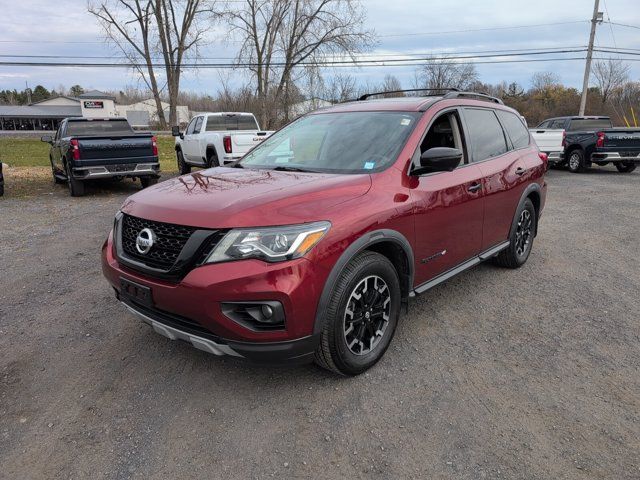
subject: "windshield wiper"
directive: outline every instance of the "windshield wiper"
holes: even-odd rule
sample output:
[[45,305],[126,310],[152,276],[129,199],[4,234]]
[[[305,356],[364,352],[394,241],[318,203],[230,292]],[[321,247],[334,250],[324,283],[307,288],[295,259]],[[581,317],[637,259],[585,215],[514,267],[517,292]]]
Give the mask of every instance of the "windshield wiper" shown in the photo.
[[275,167],[271,170],[280,171],[299,172],[314,173],[318,173],[318,171],[316,170],[307,169],[299,167],[287,166],[282,165]]

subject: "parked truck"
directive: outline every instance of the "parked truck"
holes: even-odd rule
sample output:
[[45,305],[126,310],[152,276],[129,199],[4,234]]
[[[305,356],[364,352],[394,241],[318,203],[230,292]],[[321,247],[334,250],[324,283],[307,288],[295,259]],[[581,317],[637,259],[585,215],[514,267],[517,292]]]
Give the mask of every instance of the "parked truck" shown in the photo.
[[618,171],[624,173],[631,173],[640,162],[640,128],[614,128],[611,119],[605,116],[568,116],[548,119],[539,124],[537,129],[564,129],[566,133],[564,141],[564,151],[561,163],[566,164],[572,173],[583,172],[594,164],[604,166],[610,163],[614,164]]
[[194,116],[189,123],[184,133],[176,126],[172,128],[172,134],[176,137],[175,146],[178,167],[181,174],[190,173],[192,167],[208,168],[228,164],[240,159],[250,150],[273,133],[272,131],[261,131],[254,115],[250,113],[232,112],[220,112],[216,113],[204,113]]
[[564,143],[566,134],[564,129],[543,129],[537,128],[529,130],[534,140],[538,146],[541,152],[547,154],[549,166],[555,166],[563,162],[564,152]]
[[160,169],[156,137],[149,133],[136,133],[125,118],[96,119],[78,118],[67,118],[62,121],[54,137],[46,135],[40,139],[51,145],[49,156],[54,183],[67,183],[71,196],[82,196],[85,192],[85,181],[94,179],[115,178],[139,178],[143,188],[156,183],[159,176]]

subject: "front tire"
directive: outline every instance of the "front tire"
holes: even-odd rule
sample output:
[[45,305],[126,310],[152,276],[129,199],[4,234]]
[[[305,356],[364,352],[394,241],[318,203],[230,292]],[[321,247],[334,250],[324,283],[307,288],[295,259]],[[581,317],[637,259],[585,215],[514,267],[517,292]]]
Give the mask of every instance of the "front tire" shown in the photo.
[[183,175],[191,173],[191,166],[187,164],[184,158],[183,152],[180,150],[176,150],[176,153],[178,169],[181,175]]
[[528,197],[524,203],[518,210],[516,214],[516,223],[510,235],[510,243],[508,247],[498,254],[495,259],[495,263],[502,267],[511,268],[519,268],[526,262],[531,252],[534,238],[537,226],[537,217],[534,205]]
[[367,370],[380,360],[392,340],[399,318],[401,303],[401,291],[398,275],[392,263],[384,256],[375,252],[365,251],[349,262],[340,275],[331,293],[320,343],[316,351],[315,362],[322,367],[342,375],[357,375]]
[[636,168],[636,164],[631,162],[618,162],[620,163],[615,163],[615,165],[617,169],[620,173],[629,173],[633,172]]
[[567,162],[569,170],[573,173],[583,173],[586,169],[584,157],[584,153],[581,149],[576,149],[571,151]]

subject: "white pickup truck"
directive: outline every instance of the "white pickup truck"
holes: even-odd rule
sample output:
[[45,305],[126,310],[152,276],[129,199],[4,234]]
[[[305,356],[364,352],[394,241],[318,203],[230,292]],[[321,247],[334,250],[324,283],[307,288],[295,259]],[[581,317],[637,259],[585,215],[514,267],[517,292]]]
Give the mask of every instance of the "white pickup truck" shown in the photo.
[[194,116],[189,123],[185,132],[180,132],[179,127],[172,127],[172,134],[176,137],[175,146],[178,167],[181,174],[188,174],[193,166],[207,168],[224,165],[239,159],[255,146],[272,134],[272,131],[261,131],[253,114],[238,112],[219,112],[217,113],[204,113]]
[[546,153],[548,156],[548,162],[551,167],[562,162],[564,153],[565,130],[561,128],[560,129],[548,128],[532,128],[530,130],[531,134],[539,148],[540,151]]

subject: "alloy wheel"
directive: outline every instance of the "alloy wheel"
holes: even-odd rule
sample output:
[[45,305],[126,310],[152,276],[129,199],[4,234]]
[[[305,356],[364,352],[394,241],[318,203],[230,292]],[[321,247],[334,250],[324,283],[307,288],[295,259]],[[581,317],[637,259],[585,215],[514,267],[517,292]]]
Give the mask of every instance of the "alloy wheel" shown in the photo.
[[532,218],[529,210],[523,210],[517,223],[515,245],[517,255],[522,257],[528,250],[531,242],[532,228]]
[[570,168],[573,170],[578,170],[580,167],[580,155],[576,153],[573,153],[570,157],[569,162]]
[[371,275],[360,281],[352,291],[347,303],[344,316],[344,325],[343,332],[346,345],[353,354],[360,355],[368,354],[376,348],[384,336],[389,323],[391,308],[391,294],[388,286],[382,278],[376,275]]

